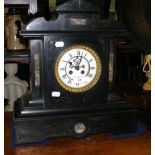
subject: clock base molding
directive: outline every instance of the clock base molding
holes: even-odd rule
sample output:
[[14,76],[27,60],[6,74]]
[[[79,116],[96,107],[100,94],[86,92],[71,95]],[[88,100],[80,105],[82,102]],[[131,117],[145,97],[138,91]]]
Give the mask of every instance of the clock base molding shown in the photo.
[[[93,110],[91,109],[82,111],[74,112],[75,111],[66,112],[58,113],[60,112],[54,113],[54,109],[47,113],[46,109],[38,111],[39,108],[33,106],[29,106],[29,113],[24,116],[24,109],[22,112],[22,106],[23,102],[27,102],[27,100],[23,101],[23,98],[21,98],[15,103],[14,108],[14,135],[16,144],[37,143],[49,138],[68,136],[76,138],[80,138],[85,137],[92,134],[106,132],[111,132],[115,134],[127,133],[135,131],[137,127],[137,110],[130,105],[129,105],[123,100],[118,99],[114,94],[108,99],[107,108],[104,104],[104,108],[100,107]],[[42,113],[45,112],[45,115]],[[26,109],[25,112],[26,114]]]

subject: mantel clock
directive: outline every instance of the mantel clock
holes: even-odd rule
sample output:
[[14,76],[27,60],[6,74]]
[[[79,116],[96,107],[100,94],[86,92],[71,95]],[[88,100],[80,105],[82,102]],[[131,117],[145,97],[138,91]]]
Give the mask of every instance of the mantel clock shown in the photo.
[[114,89],[115,73],[115,55],[117,38],[125,37],[128,33],[122,28],[120,24],[115,21],[100,19],[100,10],[95,6],[82,0],[72,0],[61,5],[56,9],[58,16],[56,20],[52,19],[47,21],[42,17],[35,18],[27,25],[26,29],[21,32],[21,35],[29,40],[31,59],[31,92],[30,92],[18,99],[14,105],[14,123],[15,139],[17,144],[30,143],[39,142],[46,138],[63,136],[82,137],[92,134],[102,132],[109,132],[118,133],[131,132],[136,129],[137,115],[136,109],[129,105],[115,93]]

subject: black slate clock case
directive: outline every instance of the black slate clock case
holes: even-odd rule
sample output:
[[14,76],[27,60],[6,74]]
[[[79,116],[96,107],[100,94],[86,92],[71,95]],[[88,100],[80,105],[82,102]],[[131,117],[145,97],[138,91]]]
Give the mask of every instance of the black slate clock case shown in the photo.
[[[22,37],[29,39],[31,54],[31,75],[32,91],[18,99],[14,105],[14,127],[16,144],[31,143],[38,142],[46,138],[63,136],[80,137],[86,136],[93,133],[104,132],[122,133],[127,132],[131,132],[136,129],[137,121],[137,111],[133,106],[129,105],[116,94],[113,87],[115,76],[115,55],[117,38],[124,37],[130,35],[117,22],[106,20],[101,20],[99,17],[99,9],[91,4],[80,0],[74,0],[65,3],[57,8],[58,18],[55,20],[51,20],[47,21],[42,17],[34,19],[27,25],[26,30],[21,32]],[[55,77],[54,71],[56,59],[63,50],[74,45],[81,45],[86,46],[92,49],[97,53],[101,60],[102,68],[100,79],[92,88],[84,92],[78,93],[69,92],[60,86]],[[61,93],[59,97],[55,97],[51,96],[52,91]],[[59,43],[63,43],[63,46],[56,46],[57,41]]]

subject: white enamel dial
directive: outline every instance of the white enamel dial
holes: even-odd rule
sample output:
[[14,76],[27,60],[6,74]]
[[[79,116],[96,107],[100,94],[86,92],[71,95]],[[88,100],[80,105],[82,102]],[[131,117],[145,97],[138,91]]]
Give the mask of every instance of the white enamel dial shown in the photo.
[[88,90],[94,86],[97,82],[99,79],[101,72],[101,64],[100,59],[96,52],[92,49],[86,46],[80,45],[76,45],[68,48],[61,52],[56,61],[55,66],[55,75],[58,82],[63,88],[71,92],[83,92]]

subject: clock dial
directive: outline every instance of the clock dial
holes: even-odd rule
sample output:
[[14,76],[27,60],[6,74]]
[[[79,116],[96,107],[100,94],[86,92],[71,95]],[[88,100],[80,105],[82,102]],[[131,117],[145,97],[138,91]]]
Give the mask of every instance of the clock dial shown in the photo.
[[86,46],[80,45],[76,45],[65,49],[65,50],[61,52],[56,61],[55,66],[55,73],[56,79],[61,86],[66,90],[70,91],[71,92],[83,92],[88,90],[94,86],[96,84],[100,77],[101,71],[101,62],[99,57],[96,52],[92,49]]

